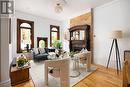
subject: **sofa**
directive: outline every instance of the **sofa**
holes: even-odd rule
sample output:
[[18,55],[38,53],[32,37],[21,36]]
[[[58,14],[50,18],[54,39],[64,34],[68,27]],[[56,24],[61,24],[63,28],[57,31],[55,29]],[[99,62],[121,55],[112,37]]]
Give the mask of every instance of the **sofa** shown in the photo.
[[32,52],[33,59],[36,60],[47,60],[49,58],[47,58],[49,54],[47,53],[51,52],[55,52],[55,48],[33,48],[31,52]]

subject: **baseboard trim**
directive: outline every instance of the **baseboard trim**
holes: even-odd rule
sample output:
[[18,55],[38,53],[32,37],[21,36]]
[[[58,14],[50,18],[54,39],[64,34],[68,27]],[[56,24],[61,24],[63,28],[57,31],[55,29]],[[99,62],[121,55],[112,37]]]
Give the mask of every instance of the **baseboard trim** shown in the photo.
[[0,87],[11,87],[11,83],[10,80],[5,80],[7,81],[0,82]]

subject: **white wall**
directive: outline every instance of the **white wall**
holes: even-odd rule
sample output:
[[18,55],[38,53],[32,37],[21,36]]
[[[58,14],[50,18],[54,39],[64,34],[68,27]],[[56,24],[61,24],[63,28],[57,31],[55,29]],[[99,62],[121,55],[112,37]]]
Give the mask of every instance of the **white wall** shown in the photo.
[[69,52],[69,41],[64,39],[64,32],[66,32],[70,27],[70,23],[69,19],[67,20],[62,21],[62,37],[63,49],[64,50],[68,52]]
[[[94,39],[94,62],[97,64],[106,65],[108,58],[111,45],[112,40],[107,36],[109,35],[108,33],[114,30],[122,30],[124,35],[123,39],[122,39],[118,41],[119,45],[120,52],[121,56],[121,58],[123,58],[123,54],[124,50],[130,50],[130,0],[116,0],[114,1],[109,3],[102,6],[98,7],[94,9],[94,35],[96,35],[96,37]],[[111,59],[110,64],[111,67],[115,67],[116,63],[115,60],[115,54],[113,51]]]
[[1,19],[0,22],[1,23],[0,26],[1,24],[0,29],[0,61],[1,59],[0,64],[0,87],[10,87],[9,71],[9,65],[10,67],[9,60],[9,34],[8,36],[9,30],[9,22],[8,17],[6,18],[0,18]]
[[[12,21],[13,25],[12,23],[13,26],[12,29],[13,29],[12,36],[13,34],[13,38],[12,42],[13,46],[12,45],[13,56],[16,57],[17,55],[16,50],[17,46],[16,45],[17,43],[16,38],[17,40],[16,31],[17,33],[16,29],[17,27],[16,26],[16,22],[17,18],[27,20],[34,21],[34,47],[37,47],[37,37],[48,37],[48,46],[50,46],[50,25],[54,25],[61,26],[62,23],[59,21],[54,20],[50,19],[37,16],[21,12],[17,11],[16,10],[15,16]],[[63,32],[62,31],[62,29],[60,29],[60,32]],[[60,36],[62,34],[62,33],[60,33]]]

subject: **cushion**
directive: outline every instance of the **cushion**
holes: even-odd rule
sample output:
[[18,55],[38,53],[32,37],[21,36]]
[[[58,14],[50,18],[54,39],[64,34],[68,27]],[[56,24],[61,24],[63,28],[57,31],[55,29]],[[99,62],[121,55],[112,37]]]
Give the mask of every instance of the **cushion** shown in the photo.
[[79,52],[82,53],[84,52],[84,48],[81,48],[83,49]]
[[44,48],[46,53],[50,52],[48,51],[50,50],[46,47]]
[[87,53],[89,51],[85,48],[84,50],[84,48],[79,52],[82,53]]
[[38,48],[33,48],[33,52],[36,54],[39,54]]
[[45,49],[43,48],[39,48],[39,50],[40,54],[41,54],[45,53]]
[[86,49],[84,49],[84,53],[87,53],[89,51]]

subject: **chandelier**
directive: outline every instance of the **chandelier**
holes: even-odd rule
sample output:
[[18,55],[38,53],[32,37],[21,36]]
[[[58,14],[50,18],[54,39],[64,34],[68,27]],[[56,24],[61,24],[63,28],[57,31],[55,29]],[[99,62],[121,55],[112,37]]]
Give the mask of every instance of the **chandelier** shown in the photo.
[[56,0],[56,3],[54,8],[56,13],[61,13],[63,11],[63,7],[67,4],[67,1],[65,0]]
[[61,13],[63,10],[63,8],[61,4],[59,3],[57,3],[55,7],[55,12],[57,13]]

